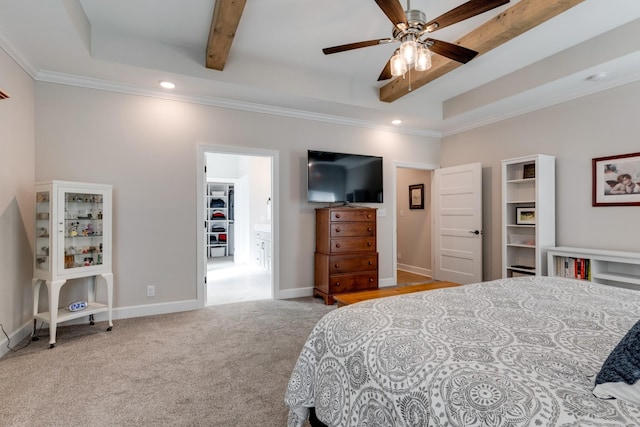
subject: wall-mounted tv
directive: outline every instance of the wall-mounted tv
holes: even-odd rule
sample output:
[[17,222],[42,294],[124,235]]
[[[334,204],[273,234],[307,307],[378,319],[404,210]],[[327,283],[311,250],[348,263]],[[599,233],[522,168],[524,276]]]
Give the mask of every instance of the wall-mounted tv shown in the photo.
[[383,203],[383,161],[382,157],[375,156],[308,150],[308,163],[307,190],[309,202],[338,203]]

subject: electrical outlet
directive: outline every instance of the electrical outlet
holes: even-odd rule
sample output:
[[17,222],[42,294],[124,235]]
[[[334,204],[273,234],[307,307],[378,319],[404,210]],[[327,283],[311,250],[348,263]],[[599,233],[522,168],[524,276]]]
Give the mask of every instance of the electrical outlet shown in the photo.
[[150,297],[155,296],[155,286],[153,285],[148,285],[147,288],[147,296]]

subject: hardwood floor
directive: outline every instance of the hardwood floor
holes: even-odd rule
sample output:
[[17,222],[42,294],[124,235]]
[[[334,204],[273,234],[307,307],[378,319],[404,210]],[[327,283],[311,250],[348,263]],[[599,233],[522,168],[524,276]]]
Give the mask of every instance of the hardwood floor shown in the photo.
[[429,283],[434,281],[430,277],[417,274],[401,270],[397,270],[397,284],[400,285],[420,283]]
[[339,307],[350,304],[375,298],[379,298],[389,296],[422,291],[449,287],[460,286],[460,284],[452,282],[437,281],[429,277],[401,270],[397,270],[397,285],[369,291],[364,291],[335,295],[334,298],[337,302]]
[[438,281],[430,283],[389,287],[375,290],[356,292],[352,293],[338,294],[334,296],[334,300],[338,302],[338,307],[372,299],[403,294],[437,289],[460,286],[461,284],[451,282]]

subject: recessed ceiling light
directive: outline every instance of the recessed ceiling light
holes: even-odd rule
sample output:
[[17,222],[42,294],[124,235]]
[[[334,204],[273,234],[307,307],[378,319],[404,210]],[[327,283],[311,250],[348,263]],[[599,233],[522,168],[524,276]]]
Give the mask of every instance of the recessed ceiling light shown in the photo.
[[160,81],[160,85],[164,88],[167,89],[171,89],[175,88],[175,84],[169,81]]
[[395,125],[398,125],[402,123],[402,120],[398,119],[395,119],[394,121],[393,119],[391,123]]
[[599,82],[604,80],[608,78],[608,73],[604,72],[601,72],[594,74],[587,77],[587,80],[594,82]]

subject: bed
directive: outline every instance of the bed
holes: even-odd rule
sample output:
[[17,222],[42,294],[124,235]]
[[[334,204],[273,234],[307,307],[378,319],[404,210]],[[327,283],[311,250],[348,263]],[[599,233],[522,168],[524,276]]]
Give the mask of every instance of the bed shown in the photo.
[[536,276],[503,279],[458,287],[420,292],[366,301],[334,310],[320,320],[305,343],[289,380],[284,402],[289,406],[288,427],[305,426],[308,418],[317,426],[541,426],[640,426],[640,405],[617,399],[601,399],[593,395],[594,379],[615,347],[640,318],[640,292],[565,278]]

